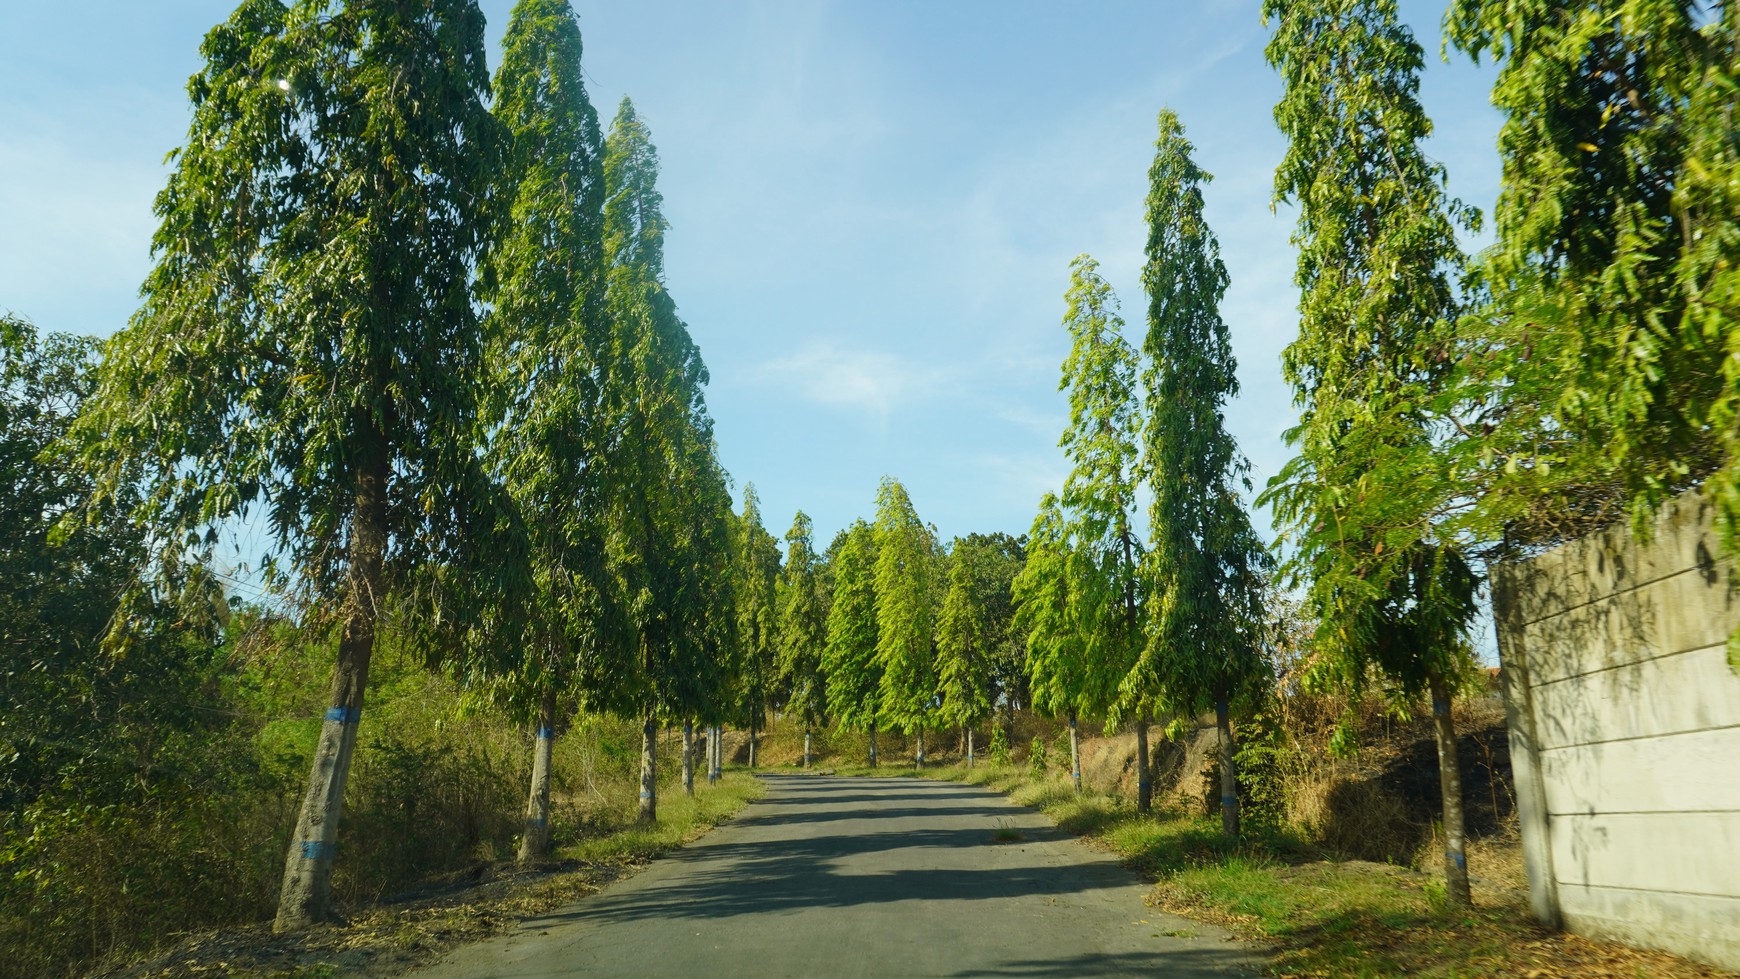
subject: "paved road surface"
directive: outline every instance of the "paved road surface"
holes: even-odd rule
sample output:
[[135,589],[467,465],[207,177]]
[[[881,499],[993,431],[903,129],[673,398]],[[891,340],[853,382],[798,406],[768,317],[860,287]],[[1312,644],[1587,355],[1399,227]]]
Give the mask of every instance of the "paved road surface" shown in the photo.
[[[730,977],[1106,976],[1197,977],[1255,974],[1256,958],[1209,926],[1162,914],[1142,904],[1147,888],[1111,858],[1054,829],[1049,821],[997,794],[957,784],[909,778],[845,778],[768,775],[768,795],[696,843],[575,905],[526,921],[516,933],[456,951],[419,977],[426,979],[665,976],[723,979]],[[998,841],[1012,830],[1020,841]]]

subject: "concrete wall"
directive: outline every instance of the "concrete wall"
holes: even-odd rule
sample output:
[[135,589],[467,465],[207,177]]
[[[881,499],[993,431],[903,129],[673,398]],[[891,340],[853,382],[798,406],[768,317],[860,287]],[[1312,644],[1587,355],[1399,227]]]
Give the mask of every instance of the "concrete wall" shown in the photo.
[[1740,679],[1726,662],[1725,641],[1740,623],[1740,576],[1712,530],[1713,509],[1698,496],[1688,496],[1661,511],[1649,543],[1637,542],[1623,526],[1495,570],[1494,593],[1524,850],[1535,912],[1543,919],[1579,933],[1658,947],[1740,970]]

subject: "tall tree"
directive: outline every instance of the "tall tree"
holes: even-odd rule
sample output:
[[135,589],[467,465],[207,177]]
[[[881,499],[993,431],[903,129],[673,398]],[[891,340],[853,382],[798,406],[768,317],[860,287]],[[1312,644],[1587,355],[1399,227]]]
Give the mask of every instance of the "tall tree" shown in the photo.
[[1087,656],[1078,590],[1079,582],[1089,574],[1083,554],[1072,546],[1062,505],[1056,494],[1047,492],[1042,499],[1029,538],[1027,562],[1012,584],[1016,627],[1026,635],[1026,662],[1034,711],[1053,716],[1061,713],[1071,718],[1072,776],[1079,790],[1075,714],[1110,700],[1111,683]]
[[1072,778],[1080,791],[1079,716],[1126,712],[1142,717],[1149,706],[1140,695],[1126,704],[1118,698],[1118,684],[1130,672],[1142,644],[1140,565],[1143,551],[1133,527],[1136,501],[1139,428],[1135,389],[1138,358],[1123,335],[1116,297],[1092,258],[1083,254],[1072,261],[1064,324],[1072,339],[1072,350],[1063,363],[1059,388],[1068,393],[1071,418],[1059,442],[1072,466],[1056,504],[1057,528],[1046,526],[1053,516],[1042,512],[1032,533],[1036,542],[1042,534],[1057,538],[1048,548],[1062,547],[1063,555],[1047,554],[1045,573],[1067,575],[1067,599],[1080,646],[1058,645],[1054,653],[1076,652],[1083,662],[1066,669],[1043,658],[1030,660],[1036,707],[1067,712],[1070,726]]
[[[1240,492],[1249,492],[1248,466],[1224,425],[1223,407],[1237,394],[1236,364],[1218,307],[1229,281],[1215,236],[1203,218],[1202,186],[1211,178],[1193,162],[1191,146],[1175,113],[1162,110],[1146,208],[1149,230],[1143,281],[1150,297],[1143,382],[1147,411],[1142,467],[1150,487],[1149,616],[1146,645],[1120,691],[1126,700],[1143,706],[1159,702],[1170,713],[1194,716],[1212,707],[1219,725],[1223,829],[1230,837],[1238,834],[1239,814],[1229,717],[1231,701],[1242,693],[1253,693],[1268,673],[1257,648],[1267,551],[1252,529]],[[1144,769],[1138,807],[1146,811],[1152,799]]]
[[826,690],[828,711],[842,732],[868,732],[868,765],[878,766],[876,735],[881,714],[882,665],[876,653],[879,645],[876,584],[877,550],[874,528],[860,518],[847,529],[831,563],[834,584],[828,618],[828,634],[823,659],[823,671],[829,679]]
[[[315,597],[337,601],[342,626],[328,709],[289,852],[276,927],[293,930],[327,917],[334,842],[383,599],[418,565],[463,571],[478,597],[496,589],[512,548],[474,549],[495,527],[499,502],[472,449],[482,344],[470,292],[472,270],[497,226],[498,126],[487,111],[483,18],[472,0],[436,0],[418,5],[301,0],[292,6],[249,0],[203,41],[204,67],[190,81],[194,121],[154,210],[161,220],[141,310],[109,343],[101,387],[83,424],[104,492],[116,493],[137,474],[148,487],[138,515],[176,549],[212,540],[206,529],[257,506]],[[449,608],[438,621],[465,620]]]
[[934,533],[920,519],[902,483],[891,477],[884,477],[878,491],[876,523],[875,602],[877,629],[876,657],[881,671],[881,714],[905,733],[917,733],[916,764],[924,765],[924,731],[931,718],[937,691],[934,648],[935,598],[933,594],[937,548]]
[[1449,700],[1459,675],[1471,661],[1465,630],[1474,612],[1476,577],[1454,539],[1439,532],[1447,478],[1435,449],[1431,403],[1446,385],[1448,325],[1460,308],[1450,277],[1464,261],[1454,236],[1458,224],[1472,225],[1477,215],[1446,195],[1444,171],[1420,150],[1431,128],[1416,96],[1422,53],[1390,0],[1333,0],[1323,3],[1265,0],[1262,16],[1275,27],[1266,55],[1284,79],[1284,94],[1274,113],[1290,144],[1276,175],[1276,200],[1298,203],[1300,335],[1284,352],[1283,372],[1293,386],[1302,419],[1286,436],[1298,452],[1264,492],[1293,548],[1287,565],[1293,578],[1309,584],[1308,603],[1318,619],[1318,678],[1359,692],[1375,669],[1410,696],[1430,693],[1439,751],[1449,896],[1457,904],[1469,903],[1460,786]]
[[721,685],[727,643],[720,620],[730,614],[728,500],[725,475],[718,463],[703,392],[708,373],[664,282],[662,197],[657,189],[658,157],[647,128],[625,96],[611,125],[605,148],[605,253],[607,265],[606,311],[611,331],[610,371],[603,388],[605,413],[616,428],[606,458],[613,481],[632,490],[609,495],[609,556],[635,637],[633,662],[625,676],[610,676],[611,661],[591,664],[605,674],[589,681],[604,703],[643,722],[639,820],[656,820],[656,740],[659,718],[685,717],[709,708]]
[[88,337],[42,334],[26,319],[0,314],[0,582],[0,660],[7,664],[0,676],[0,809],[21,821],[23,837],[31,836],[30,815],[45,796],[105,806],[159,791],[161,779],[154,770],[162,745],[221,722],[205,705],[200,690],[217,683],[229,652],[219,643],[218,626],[228,618],[214,579],[197,565],[177,564],[163,587],[141,592],[129,588],[152,554],[148,530],[131,520],[132,495],[93,507],[91,479],[66,452],[68,432],[94,385],[97,343]]
[[485,297],[493,306],[484,324],[494,376],[486,415],[492,467],[508,489],[528,532],[535,590],[525,603],[530,619],[522,657],[497,688],[506,707],[534,722],[536,739],[521,861],[543,860],[549,853],[549,777],[552,744],[558,728],[558,700],[569,692],[580,655],[598,656],[598,645],[619,641],[603,540],[603,499],[613,489],[602,479],[605,438],[600,390],[609,353],[604,307],[603,140],[598,119],[583,87],[581,34],[567,0],[519,0],[506,31],[493,111],[511,140],[503,175],[512,201],[510,229],[484,262]]
[[1724,515],[1730,547],[1740,510],[1735,417],[1740,395],[1734,303],[1740,256],[1732,109],[1740,77],[1740,13],[1733,2],[1520,3],[1513,0],[1456,0],[1446,18],[1449,39],[1474,57],[1489,55],[1501,66],[1491,99],[1506,116],[1499,136],[1504,179],[1495,214],[1497,242],[1480,263],[1488,300],[1465,323],[1459,476],[1476,484],[1475,533],[1508,548],[1546,545],[1630,514],[1640,520],[1671,494],[1705,479]]
[[938,722],[959,726],[964,730],[967,767],[971,769],[974,759],[974,727],[991,713],[991,664],[987,625],[973,590],[973,570],[962,550],[964,546],[957,540],[955,551],[949,563],[949,585],[937,622],[936,652],[939,693],[937,711]]
[[1028,703],[1026,668],[1026,636],[1014,623],[1015,610],[1012,589],[1014,579],[1026,563],[1026,538],[998,532],[989,534],[972,533],[955,541],[949,560],[965,565],[970,599],[984,630],[984,646],[989,683],[988,695],[994,707],[999,701],[1003,704],[1007,738],[1012,744],[1014,710]]
[[749,728],[749,766],[757,765],[757,736],[772,704],[770,696],[777,668],[778,614],[776,596],[780,557],[777,542],[763,525],[754,484],[745,485],[742,511],[736,523],[737,534],[734,573],[737,589],[737,615],[739,666],[737,678],[738,716]]
[[779,672],[788,694],[786,712],[799,718],[805,726],[803,764],[807,768],[810,764],[813,728],[824,721],[827,711],[826,680],[822,660],[827,637],[827,613],[821,592],[810,518],[800,510],[786,535],[787,553],[783,569],[778,626]]

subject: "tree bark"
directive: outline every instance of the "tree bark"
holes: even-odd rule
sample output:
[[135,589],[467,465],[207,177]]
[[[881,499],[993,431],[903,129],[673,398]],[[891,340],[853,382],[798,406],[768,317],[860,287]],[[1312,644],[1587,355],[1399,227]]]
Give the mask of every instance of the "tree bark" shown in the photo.
[[812,733],[810,729],[806,727],[804,738],[803,756],[802,767],[807,770],[811,764],[812,748]]
[[1136,722],[1138,779],[1137,812],[1146,814],[1152,811],[1152,781],[1149,739],[1149,730],[1150,722],[1147,714],[1143,713]]
[[1230,707],[1227,695],[1221,693],[1216,700],[1216,715],[1219,744],[1221,807],[1223,826],[1223,834],[1230,838],[1238,838],[1240,831],[1240,813],[1234,762],[1234,745],[1230,723]]
[[708,725],[706,729],[707,749],[707,776],[709,785],[715,784],[719,778],[718,764],[716,760],[718,756],[720,736],[718,725]]
[[388,474],[385,441],[377,422],[367,420],[370,453],[358,474],[350,532],[343,626],[324,716],[297,825],[291,839],[273,930],[279,933],[301,930],[332,918],[330,887],[337,831],[342,812],[343,796],[354,752],[374,642],[387,538],[385,488]]
[[524,832],[518,854],[518,863],[531,864],[546,859],[550,854],[549,797],[550,771],[555,719],[555,693],[553,688],[544,692],[541,700],[536,734],[531,782]]
[[643,736],[640,772],[640,789],[637,822],[642,823],[656,822],[656,762],[657,730],[656,719],[649,707],[643,723]]
[[1451,696],[1446,678],[1436,670],[1428,670],[1428,679],[1439,762],[1445,851],[1446,895],[1450,905],[1458,907],[1471,906],[1471,891],[1467,868],[1464,808],[1459,766],[1458,748],[1451,710]]
[[969,771],[972,770],[974,762],[974,733],[973,729],[970,725],[965,728],[966,752],[966,766]]
[[692,797],[695,793],[695,758],[694,754],[696,743],[693,721],[685,720],[683,725],[682,782],[685,794]]
[[876,732],[876,724],[872,720],[869,725],[868,734],[868,761],[869,767],[873,769],[878,767],[878,762]]
[[758,729],[756,720],[752,718],[749,730],[748,755],[748,766],[751,770],[755,769],[757,763]]
[[1078,795],[1082,790],[1082,774],[1081,770],[1077,716],[1073,708],[1068,714],[1068,723],[1070,740],[1071,774],[1075,791]]

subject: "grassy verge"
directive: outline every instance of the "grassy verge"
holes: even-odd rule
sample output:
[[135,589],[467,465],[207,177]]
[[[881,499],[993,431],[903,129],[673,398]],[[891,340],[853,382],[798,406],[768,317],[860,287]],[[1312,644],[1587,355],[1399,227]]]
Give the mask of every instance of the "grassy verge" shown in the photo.
[[1125,863],[1157,882],[1150,901],[1162,910],[1219,924],[1270,947],[1274,975],[1290,977],[1433,977],[1520,976],[1544,979],[1573,976],[1654,977],[1685,979],[1730,975],[1674,956],[1549,932],[1530,919],[1521,894],[1478,892],[1475,909],[1449,909],[1440,878],[1395,865],[1333,859],[1285,827],[1253,827],[1236,846],[1220,835],[1218,822],[1169,811],[1140,816],[1128,800],[1097,793],[1076,794],[1062,776],[1036,778],[1022,768],[981,766],[970,772],[958,767],[874,771],[865,774],[915,774],[990,787],[1053,818],[1060,827],[1121,854]]
[[552,863],[536,870],[521,870],[510,863],[481,864],[465,873],[433,882],[408,896],[351,911],[350,921],[291,936],[273,936],[266,924],[211,932],[151,961],[108,973],[126,979],[199,975],[244,976],[256,979],[309,979],[344,976],[378,978],[396,975],[430,962],[452,948],[505,933],[522,919],[572,903],[637,870],[649,861],[696,838],[763,794],[763,786],[751,775],[732,772],[716,786],[699,785],[694,799],[667,789],[659,799],[659,822],[647,827],[629,825],[561,847]]

